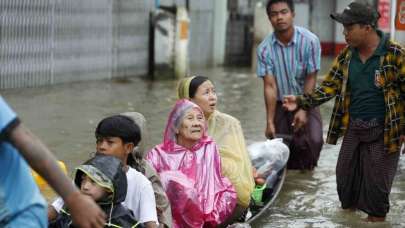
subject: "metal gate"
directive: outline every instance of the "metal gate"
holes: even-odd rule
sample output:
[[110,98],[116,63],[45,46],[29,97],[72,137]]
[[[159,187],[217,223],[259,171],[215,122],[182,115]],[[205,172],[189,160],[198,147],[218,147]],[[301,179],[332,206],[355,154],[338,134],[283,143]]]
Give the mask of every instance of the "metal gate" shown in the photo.
[[0,0],[0,7],[1,10],[0,15],[0,89],[33,86],[49,84],[53,82],[52,71],[53,26],[52,28],[54,17],[54,1],[50,0],[24,1],[20,0]]
[[5,0],[0,0],[0,89],[8,88],[31,87],[73,81],[111,78],[117,76],[122,76],[146,74],[147,70],[148,50],[148,28],[149,12],[153,5],[153,1],[147,0],[137,1],[123,0]]

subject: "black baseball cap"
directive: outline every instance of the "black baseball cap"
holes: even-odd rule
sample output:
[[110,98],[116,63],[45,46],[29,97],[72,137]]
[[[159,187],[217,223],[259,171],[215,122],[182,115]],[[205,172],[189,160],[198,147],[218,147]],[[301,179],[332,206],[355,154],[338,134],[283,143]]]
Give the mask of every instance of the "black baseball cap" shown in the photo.
[[357,2],[352,2],[344,9],[342,13],[334,13],[330,14],[330,17],[334,20],[345,25],[356,24],[364,24],[369,25],[376,26],[380,15],[376,10],[376,9],[369,5],[370,4],[365,4]]

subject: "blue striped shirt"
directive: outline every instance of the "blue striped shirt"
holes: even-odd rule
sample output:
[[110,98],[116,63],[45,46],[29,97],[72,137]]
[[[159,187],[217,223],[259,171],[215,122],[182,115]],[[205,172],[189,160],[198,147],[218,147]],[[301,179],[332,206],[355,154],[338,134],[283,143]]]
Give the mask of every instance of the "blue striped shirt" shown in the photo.
[[309,74],[320,70],[321,49],[319,40],[317,36],[303,27],[295,26],[293,39],[286,45],[283,44],[276,38],[274,33],[268,35],[257,48],[257,57],[258,61],[257,66],[257,74],[259,77],[263,77],[267,75],[275,77],[277,83],[278,95],[278,100],[282,100],[283,96],[291,94],[295,95],[302,94],[304,90],[305,77]]

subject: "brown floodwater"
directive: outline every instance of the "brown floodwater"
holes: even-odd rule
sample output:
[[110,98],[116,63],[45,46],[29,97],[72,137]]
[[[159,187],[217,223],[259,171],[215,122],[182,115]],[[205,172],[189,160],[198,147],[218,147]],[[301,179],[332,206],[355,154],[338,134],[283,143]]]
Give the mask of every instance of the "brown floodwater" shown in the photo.
[[[37,135],[42,139],[59,159],[65,162],[71,175],[75,166],[86,160],[95,149],[94,130],[98,121],[107,116],[123,112],[136,111],[143,113],[147,119],[150,136],[148,144],[149,148],[161,142],[167,116],[176,98],[175,93],[176,81],[170,78],[153,81],[144,78],[135,77],[124,80],[102,81],[94,81],[59,85],[48,87],[21,89],[4,90],[0,93],[18,113],[24,123]],[[405,207],[405,162],[401,158],[391,195],[391,209],[386,222],[377,224],[368,224],[360,220],[366,215],[361,212],[346,212],[341,210],[336,191],[335,174],[335,167],[340,145],[324,145],[318,166],[313,172],[289,171],[281,193],[273,206],[253,227],[405,227],[405,218],[403,214]],[[219,68],[194,69],[192,73],[208,76],[215,84],[219,99],[219,110],[231,114],[240,120],[248,144],[257,141],[264,141],[265,113],[261,79],[256,78],[249,68]],[[321,106],[324,123],[324,135],[330,117],[332,102]],[[331,59],[326,59],[322,72],[326,71]],[[53,197],[52,193],[45,191],[48,200]]]

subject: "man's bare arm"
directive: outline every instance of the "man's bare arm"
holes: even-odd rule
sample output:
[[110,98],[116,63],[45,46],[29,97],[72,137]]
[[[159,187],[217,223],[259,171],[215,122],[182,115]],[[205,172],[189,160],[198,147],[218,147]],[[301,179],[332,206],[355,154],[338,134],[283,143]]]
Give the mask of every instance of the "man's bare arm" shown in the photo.
[[309,74],[308,74],[305,79],[304,86],[304,93],[309,94],[313,92],[315,88],[316,84],[317,76],[317,71],[314,72]]
[[274,77],[270,75],[263,76],[264,96],[265,103],[266,109],[266,120],[267,124],[266,131],[266,137],[270,138],[274,137],[275,131],[274,120],[276,107],[277,97],[277,86],[276,81]]
[[68,195],[78,190],[72,185],[72,183],[59,167],[58,168],[57,162],[54,156],[42,142],[34,135],[21,123],[14,128],[11,132],[9,137],[12,144],[18,149],[30,166],[42,176],[63,199],[69,196]]
[[78,189],[74,186],[72,182],[63,172],[58,165],[54,156],[44,144],[21,123],[20,123],[11,130],[8,137],[10,141],[16,148],[35,171],[40,174],[59,195],[64,199],[67,206],[69,207],[74,223],[81,227],[104,227],[104,214],[98,206],[92,200],[80,193]]

